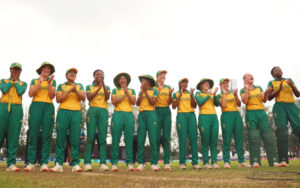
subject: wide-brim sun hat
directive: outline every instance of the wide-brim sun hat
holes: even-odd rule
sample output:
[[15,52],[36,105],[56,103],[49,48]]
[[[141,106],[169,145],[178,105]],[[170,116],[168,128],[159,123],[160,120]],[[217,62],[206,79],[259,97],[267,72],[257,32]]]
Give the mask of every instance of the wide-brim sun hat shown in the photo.
[[129,74],[124,72],[123,72],[118,74],[114,77],[113,81],[116,87],[121,87],[118,82],[121,76],[125,76],[125,77],[127,81],[127,87],[131,81],[131,78]]
[[214,85],[214,81],[211,79],[206,78],[202,78],[199,82],[196,87],[198,90],[202,90],[201,89],[202,82],[203,83],[207,81],[209,83],[210,87],[209,89],[211,89]]
[[143,79],[147,79],[150,80],[150,86],[153,87],[156,85],[154,78],[150,75],[145,74],[140,76],[139,75],[139,79],[141,83]]
[[51,71],[50,70],[50,74],[53,74],[55,72],[55,68],[54,65],[50,64],[52,63],[47,62],[43,62],[40,67],[35,71],[40,75],[42,71],[42,68],[45,66],[49,66]]

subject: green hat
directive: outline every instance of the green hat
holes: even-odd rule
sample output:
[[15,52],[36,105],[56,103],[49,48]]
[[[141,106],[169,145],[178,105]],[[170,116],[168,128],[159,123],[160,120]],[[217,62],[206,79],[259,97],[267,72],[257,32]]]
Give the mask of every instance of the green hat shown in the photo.
[[146,79],[150,80],[150,86],[153,87],[156,85],[154,78],[150,75],[144,74],[146,75],[143,75],[139,76],[140,83],[141,81],[142,83],[142,79]]
[[197,84],[196,88],[199,90],[201,90],[201,85],[202,83],[207,81],[208,83],[209,81],[210,88],[208,89],[211,89],[214,85],[214,81],[210,79],[206,78],[202,78],[198,84]]
[[184,81],[186,81],[188,84],[189,80],[186,78],[182,78],[184,79],[180,79],[178,83],[180,84],[181,83]]
[[66,75],[70,72],[72,71],[76,73],[77,75],[78,71],[76,68],[69,68],[71,69],[67,69],[66,74]]
[[220,78],[219,84],[221,85],[224,81],[228,81],[229,83],[230,79],[228,78],[222,78],[221,80]]
[[16,62],[15,62],[11,64],[10,69],[16,67],[22,70],[22,68],[21,64],[20,64]]
[[120,77],[122,76],[126,76],[125,77],[127,81],[127,87],[131,81],[131,78],[129,74],[124,72],[118,74],[114,77],[113,81],[116,87],[121,87],[118,82]]
[[53,74],[55,72],[55,68],[54,67],[51,63],[47,62],[43,62],[40,67],[35,71],[40,75],[42,71],[42,68],[45,66],[49,66],[51,70],[50,74]]
[[162,73],[167,74],[167,71],[165,70],[160,70],[156,73],[156,77],[160,74]]

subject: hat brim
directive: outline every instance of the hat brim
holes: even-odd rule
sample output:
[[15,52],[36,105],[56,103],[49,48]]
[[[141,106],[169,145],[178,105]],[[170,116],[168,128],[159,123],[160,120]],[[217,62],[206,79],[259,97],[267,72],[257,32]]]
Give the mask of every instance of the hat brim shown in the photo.
[[44,67],[45,66],[49,66],[51,71],[50,70],[50,75],[54,73],[55,71],[55,69],[53,65],[49,63],[50,64],[45,64],[40,66],[36,71],[39,75],[41,74],[43,66]]
[[11,66],[10,69],[15,68],[19,68],[21,70],[23,69],[19,66]]
[[214,85],[214,81],[210,79],[203,79],[205,80],[201,80],[197,85],[196,88],[199,90],[201,90],[201,87],[202,83],[207,82],[205,81],[209,82],[210,88],[208,89],[211,89]]
[[125,76],[125,77],[127,81],[127,87],[131,81],[131,78],[129,74],[127,73],[120,73],[118,74],[114,77],[113,81],[116,87],[121,87],[119,83],[118,84],[119,79],[121,76]]
[[154,79],[143,75],[144,76],[139,76],[139,79],[141,83],[143,79],[147,79],[150,80],[150,86],[153,87],[156,85],[155,80]]
[[188,84],[189,80],[186,78],[184,78],[180,80],[179,83],[179,84],[183,82],[187,82]]

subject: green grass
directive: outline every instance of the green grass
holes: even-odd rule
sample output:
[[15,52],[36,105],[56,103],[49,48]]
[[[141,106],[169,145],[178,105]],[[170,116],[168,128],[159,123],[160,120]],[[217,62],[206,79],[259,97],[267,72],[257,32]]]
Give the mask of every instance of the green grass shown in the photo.
[[[23,163],[18,163],[17,166],[22,168],[20,172],[6,172],[6,163],[0,163],[0,187],[11,187],[15,188],[22,187],[76,187],[86,187],[90,188],[97,187],[147,187],[151,188],[156,187],[226,187],[234,188],[232,187],[278,187],[282,188],[287,187],[300,187],[300,175],[290,174],[286,174],[286,172],[296,172],[300,173],[300,160],[296,161],[290,161],[290,167],[280,168],[268,167],[267,161],[263,161],[263,166],[259,168],[239,168],[237,162],[232,162],[231,169],[222,169],[223,162],[219,162],[221,169],[210,169],[192,170],[190,164],[188,165],[188,169],[184,171],[179,169],[178,163],[171,163],[172,171],[168,172],[162,170],[159,172],[152,172],[148,163],[144,172],[128,172],[124,163],[119,163],[119,172],[99,172],[99,164],[93,164],[94,171],[90,172],[77,173],[71,172],[71,167],[64,166],[64,172],[62,173],[39,172],[39,168],[35,168],[34,172],[23,172]],[[267,178],[278,179],[276,180],[255,180],[249,179],[246,177]],[[299,180],[278,180],[281,178],[297,179]],[[164,164],[160,164],[162,169]],[[53,166],[53,162],[49,165]]]

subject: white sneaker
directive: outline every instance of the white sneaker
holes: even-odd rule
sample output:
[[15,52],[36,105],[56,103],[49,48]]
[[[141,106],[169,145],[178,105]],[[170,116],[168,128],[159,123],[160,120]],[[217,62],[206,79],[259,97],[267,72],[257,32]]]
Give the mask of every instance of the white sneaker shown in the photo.
[[21,169],[17,168],[15,164],[11,164],[7,169],[6,167],[6,171],[7,171],[10,172],[8,171],[15,172],[19,172],[20,170]]
[[239,167],[242,168],[246,167],[247,168],[251,167],[251,165],[245,162],[241,162],[243,163],[239,163]]
[[227,161],[226,164],[225,162],[223,167],[226,169],[230,169],[230,165]]
[[201,168],[201,166],[197,164],[196,165],[192,165],[192,168],[196,170],[202,169]]
[[180,164],[180,166],[179,166],[181,170],[186,170],[186,165],[184,164]]
[[34,169],[34,165],[30,163],[28,163],[28,164],[24,170],[25,171],[27,171],[28,172],[33,170]]
[[59,166],[59,163],[55,163],[57,164],[52,168],[51,167],[50,172],[63,172],[63,168],[60,164]]
[[207,169],[211,169],[212,168],[208,163],[203,166],[203,167]]
[[219,165],[217,163],[213,163],[215,164],[212,164],[212,168],[217,169],[219,169]]
[[254,168],[259,168],[260,166],[258,162],[254,162],[252,166]]
[[278,162],[274,162],[273,165],[275,167],[280,167],[279,163]]
[[119,170],[116,164],[113,164],[111,167],[111,171],[117,172]]
[[164,168],[166,171],[171,171],[171,169],[170,164],[166,164],[165,163]]
[[47,164],[43,164],[40,169],[41,172],[48,172],[49,170],[48,165]]
[[101,164],[100,167],[100,171],[108,171],[109,169],[109,167],[105,164]]
[[138,171],[144,171],[144,164],[139,164],[137,168],[135,169]]
[[282,161],[279,165],[279,167],[288,167],[289,165],[285,162],[287,161]]
[[127,169],[128,167],[128,171],[135,171],[134,165],[132,164],[128,164]]
[[159,171],[161,169],[157,166],[159,165],[156,165],[152,164],[151,167],[152,170],[155,171]]
[[82,172],[83,171],[81,167],[78,165],[76,165],[72,167],[72,172]]
[[85,164],[84,167],[84,171],[89,172],[87,171],[92,171],[92,167],[91,164]]

